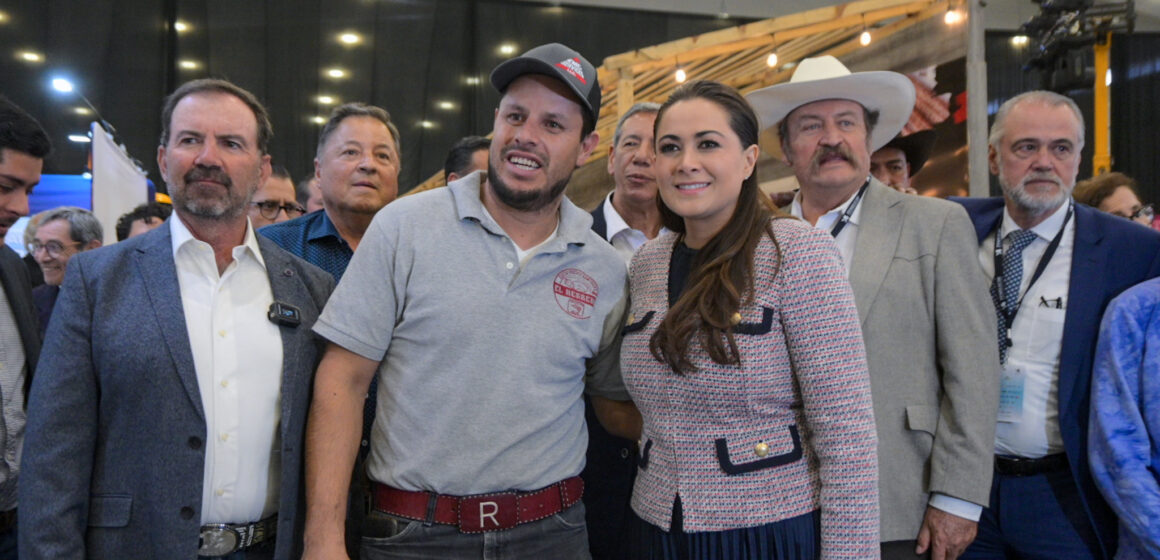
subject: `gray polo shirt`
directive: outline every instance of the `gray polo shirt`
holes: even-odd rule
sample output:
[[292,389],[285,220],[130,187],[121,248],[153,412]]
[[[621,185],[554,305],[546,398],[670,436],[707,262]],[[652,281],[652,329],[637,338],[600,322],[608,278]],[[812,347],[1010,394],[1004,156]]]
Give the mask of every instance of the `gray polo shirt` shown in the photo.
[[321,336],[368,359],[380,360],[377,413],[372,432],[368,470],[373,480],[402,489],[465,495],[514,489],[530,491],[578,474],[583,467],[587,440],[582,393],[628,401],[618,368],[619,332],[623,320],[626,285],[625,267],[613,249],[590,230],[591,216],[564,199],[557,234],[520,265],[512,242],[480,203],[480,176],[477,172],[441,188],[396,200],[377,214],[314,329]]

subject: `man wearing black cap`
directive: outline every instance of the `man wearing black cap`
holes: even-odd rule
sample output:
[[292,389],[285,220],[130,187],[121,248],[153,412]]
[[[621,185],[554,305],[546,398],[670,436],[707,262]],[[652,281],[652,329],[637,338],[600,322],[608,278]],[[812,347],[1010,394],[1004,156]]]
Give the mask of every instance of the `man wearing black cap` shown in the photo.
[[911,178],[921,170],[929,157],[937,133],[932,130],[924,130],[904,136],[896,136],[884,146],[872,154],[870,168],[871,174],[884,184],[904,193],[919,194],[911,184]]
[[589,394],[601,420],[612,433],[636,439],[641,422],[620,380],[616,339],[624,316],[625,266],[613,249],[590,230],[591,217],[562,196],[573,169],[585,162],[599,139],[593,131],[601,102],[595,68],[576,52],[560,44],[548,44],[503,63],[492,72],[491,82],[501,94],[486,175],[474,173],[441,188],[396,201],[377,214],[315,331],[330,342],[318,371],[308,429],[306,558],[343,558],[343,517],[349,476],[359,441],[359,405],[373,377],[379,376],[378,406],[367,464],[374,508],[364,529],[362,558],[432,557],[588,558],[581,480],[586,438],[582,394]]

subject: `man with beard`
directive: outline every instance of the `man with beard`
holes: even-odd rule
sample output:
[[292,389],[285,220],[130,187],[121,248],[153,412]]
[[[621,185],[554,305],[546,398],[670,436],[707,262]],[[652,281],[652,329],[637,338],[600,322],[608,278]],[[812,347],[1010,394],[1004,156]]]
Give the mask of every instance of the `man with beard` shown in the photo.
[[[17,560],[17,484],[21,474],[20,453],[24,432],[28,385],[36,368],[42,339],[31,292],[32,284],[28,269],[17,254],[4,243],[0,243],[0,394],[3,398],[0,408],[0,447],[3,451],[0,461],[0,560]],[[37,120],[4,97],[0,95],[0,239],[4,236],[16,221],[29,213],[29,196],[40,181],[44,160],[53,150],[48,136]]]
[[179,87],[165,102],[157,163],[173,197],[175,214],[162,227],[100,250],[83,252],[71,258],[31,391],[20,494],[20,557],[30,559],[297,558],[300,552],[302,450],[310,384],[320,351],[310,330],[332,288],[333,278],[255,234],[246,217],[247,202],[270,171],[268,144],[272,133],[265,109],[251,93],[223,80],[196,80]]
[[490,78],[502,97],[496,113],[487,175],[472,173],[448,185],[395,202],[377,215],[315,331],[330,341],[318,373],[308,428],[306,558],[342,558],[344,499],[358,445],[359,404],[373,377],[380,381],[368,465],[374,503],[360,552],[364,558],[383,558],[398,554],[437,558],[492,558],[588,558],[581,481],[586,439],[582,394],[589,394],[610,431],[635,440],[641,422],[619,378],[618,334],[623,320],[626,270],[613,249],[590,230],[591,217],[564,198],[563,191],[574,169],[585,162],[599,139],[593,131],[601,102],[595,67],[569,47],[550,43],[500,64]]
[[1111,299],[1130,286],[1160,274],[1160,234],[1071,201],[1085,136],[1081,112],[1071,99],[1048,91],[1031,91],[1007,100],[996,114],[989,138],[989,170],[999,178],[1004,197],[960,200],[974,221],[978,242],[977,257],[991,290],[999,333],[996,340],[1001,372],[1001,396],[994,445],[994,473],[989,506],[982,515],[978,537],[964,558],[1112,558],[1116,549],[1116,518],[1093,482],[1088,456],[1089,403],[1093,362],[1101,316]]
[[987,296],[979,269],[972,264],[975,252],[969,219],[960,207],[942,200],[901,194],[870,176],[870,154],[895,136],[911,116],[916,93],[908,77],[892,72],[850,72],[834,57],[803,59],[790,82],[759,90],[748,95],[765,128],[776,126],[784,161],[793,168],[801,189],[789,208],[793,214],[832,234],[848,269],[866,345],[879,445],[882,556],[886,558],[955,558],[972,540],[980,511],[987,502],[998,382],[993,348],[995,323],[987,312]]

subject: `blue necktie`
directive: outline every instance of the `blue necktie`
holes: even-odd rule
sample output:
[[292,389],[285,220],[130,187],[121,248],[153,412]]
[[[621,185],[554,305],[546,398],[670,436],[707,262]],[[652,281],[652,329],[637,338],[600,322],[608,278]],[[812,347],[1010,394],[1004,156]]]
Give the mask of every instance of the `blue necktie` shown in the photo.
[[1037,237],[1035,233],[1027,230],[1016,230],[1009,233],[1006,237],[1011,240],[1010,247],[1003,253],[1002,266],[1002,275],[1003,285],[999,287],[998,276],[992,284],[990,292],[995,306],[998,324],[998,346],[1001,365],[1006,362],[1009,345],[1007,324],[999,296],[999,289],[1003,290],[1004,300],[1008,306],[1008,312],[1014,315],[1018,302],[1019,290],[1023,274],[1022,251]]

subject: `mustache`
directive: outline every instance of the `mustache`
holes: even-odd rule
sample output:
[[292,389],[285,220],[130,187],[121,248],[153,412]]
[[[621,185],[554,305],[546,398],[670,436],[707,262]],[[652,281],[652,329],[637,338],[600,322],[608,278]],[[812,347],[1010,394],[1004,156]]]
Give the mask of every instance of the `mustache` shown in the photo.
[[1036,181],[1050,181],[1061,187],[1063,186],[1063,180],[1056,174],[1052,172],[1033,172],[1021,178],[1020,187],[1025,187],[1029,182]]
[[232,187],[232,180],[221,168],[213,167],[196,166],[185,174],[183,178],[186,184],[193,182],[210,180],[221,184],[227,187]]
[[833,146],[823,145],[814,155],[812,163],[814,167],[820,166],[824,158],[835,155],[840,157],[849,162],[853,161],[853,155],[841,144]]

